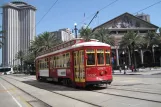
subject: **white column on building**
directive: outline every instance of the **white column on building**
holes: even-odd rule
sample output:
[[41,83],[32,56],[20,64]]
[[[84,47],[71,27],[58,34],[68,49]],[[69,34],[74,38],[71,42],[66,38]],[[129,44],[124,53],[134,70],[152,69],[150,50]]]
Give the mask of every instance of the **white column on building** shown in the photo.
[[143,52],[144,51],[140,50],[141,57],[141,61],[142,65],[144,61],[143,58]]
[[131,65],[131,60],[130,51],[128,49],[128,53],[129,61],[129,65]]
[[116,58],[117,60],[116,59],[117,65],[118,67],[119,65],[119,59],[118,50],[118,46],[116,46],[115,50],[116,48]]

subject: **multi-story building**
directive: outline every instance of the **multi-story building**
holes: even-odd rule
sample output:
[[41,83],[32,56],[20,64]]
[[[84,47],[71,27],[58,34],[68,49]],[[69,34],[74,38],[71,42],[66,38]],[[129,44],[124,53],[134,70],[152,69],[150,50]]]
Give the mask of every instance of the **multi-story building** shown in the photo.
[[2,62],[3,66],[12,66],[15,64],[19,64],[19,60],[15,61],[16,54],[21,50],[22,51],[26,54],[28,49],[30,45],[30,41],[34,39],[35,33],[35,13],[36,9],[35,7],[24,2],[18,1],[14,1],[3,5],[2,7],[3,11],[2,16],[2,30],[5,32],[1,35],[4,37],[2,40],[4,44],[2,47]]
[[66,29],[61,29],[57,31],[51,32],[50,33],[55,36],[55,39],[60,42],[63,42],[68,41],[74,38],[75,38],[73,34],[70,30],[69,28],[64,28]]
[[150,15],[142,13],[143,14],[137,14],[136,17],[137,17],[150,23]]
[[[109,30],[110,31],[110,35],[114,37],[115,39],[115,46],[112,46],[112,59],[114,63],[114,66],[119,66],[123,65],[124,61],[127,65],[131,65],[132,63],[130,53],[126,50],[120,49],[119,45],[119,41],[120,43],[122,37],[129,31],[133,31],[138,33],[139,35],[146,36],[149,30],[150,31],[156,32],[158,28],[159,27],[151,23],[150,22],[150,16],[148,15],[143,14],[139,14],[135,16],[131,14],[127,13],[125,13],[117,17],[100,25],[95,28],[94,29],[95,32],[102,27]],[[154,51],[152,53],[151,50],[146,49],[142,49],[136,50],[135,51],[137,66],[144,65],[144,66],[148,66],[152,63],[158,65],[156,66],[160,66],[161,64],[161,51],[156,48],[156,49],[152,50]]]

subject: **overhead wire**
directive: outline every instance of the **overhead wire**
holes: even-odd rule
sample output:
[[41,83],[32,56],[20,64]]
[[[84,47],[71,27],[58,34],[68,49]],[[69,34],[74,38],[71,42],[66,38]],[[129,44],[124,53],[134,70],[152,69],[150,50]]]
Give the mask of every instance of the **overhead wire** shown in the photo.
[[159,1],[155,3],[142,9],[132,14],[137,14],[137,13],[145,10],[151,7],[160,3],[161,3],[161,1]]
[[[158,4],[161,3],[161,0],[157,2],[146,7],[132,14],[137,14],[137,13],[145,10]],[[99,10],[99,12],[111,5],[118,1],[119,0],[116,0],[112,2]],[[82,23],[89,18],[95,15],[97,13],[94,13],[92,14],[79,23],[78,24],[78,25]]]
[[82,21],[78,23],[78,25],[83,24],[81,23],[85,23],[83,22],[96,14],[96,13],[101,11],[113,4],[119,0],[116,0],[108,4],[102,8],[100,9],[96,12],[90,15]]
[[34,28],[33,29],[37,28],[36,27],[43,19],[51,10],[56,4],[59,0],[56,0],[48,10],[42,17],[36,24]]

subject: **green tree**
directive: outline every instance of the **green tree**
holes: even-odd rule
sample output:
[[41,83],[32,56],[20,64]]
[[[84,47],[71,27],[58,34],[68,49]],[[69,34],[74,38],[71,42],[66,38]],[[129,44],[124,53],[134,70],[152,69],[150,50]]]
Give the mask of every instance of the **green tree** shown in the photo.
[[31,73],[29,74],[34,73],[35,73],[35,69],[33,69],[35,65],[34,63],[35,57],[34,53],[31,52],[25,55],[23,60],[24,64],[24,67],[27,71],[27,73]]
[[156,35],[157,37],[156,32],[151,31],[147,31],[149,32],[143,37],[145,42],[144,42],[146,47],[145,48],[153,49],[152,48],[152,46],[156,44]]
[[40,52],[45,51],[43,50],[48,49],[54,47],[54,46],[59,44],[63,42],[60,40],[58,40],[57,35],[56,37],[54,33],[45,32],[37,36],[34,37],[36,38],[32,41],[31,42],[30,48],[29,49],[30,53],[25,56],[24,60],[25,64],[30,65],[34,65],[34,59],[35,59],[37,54]]
[[80,32],[80,37],[86,40],[87,41],[88,41],[93,38],[94,38],[94,36],[92,30],[93,29],[87,28],[82,27],[79,32]]
[[33,53],[35,56],[36,58],[36,54],[44,49],[45,45],[44,47],[41,39],[41,38],[36,36],[35,39],[36,40],[31,41],[31,45],[29,49],[30,53]]
[[57,40],[57,37],[55,35],[48,32],[45,32],[41,34],[37,36],[36,36],[34,41],[31,41],[31,45],[29,50],[31,50],[29,51],[35,54],[35,55],[39,52],[44,51],[42,50],[48,49],[62,42],[59,40]]
[[1,48],[3,44],[3,43],[0,39],[0,50]]
[[161,49],[161,28],[159,28],[159,34],[157,36],[157,44]]
[[[48,49],[49,48],[50,48],[56,44],[57,43],[56,40],[57,39],[54,34],[52,36],[52,34],[48,32],[43,32],[45,33],[40,34],[40,39],[42,43],[43,41],[43,45],[41,45]],[[55,42],[56,42],[56,43],[55,44]]]
[[[156,36],[158,36],[156,32],[152,31],[148,31],[148,33],[142,38],[144,38],[144,42],[145,48],[150,50],[152,55],[154,56],[153,49],[154,46],[159,44],[157,43],[158,41],[158,37]],[[151,61],[152,59],[151,65],[153,61],[154,64],[155,62],[155,58],[154,57],[150,57],[152,58]]]
[[114,37],[110,36],[108,29],[106,29],[102,27],[103,28],[98,29],[100,30],[95,31],[94,36],[95,34],[95,38],[102,42],[109,44],[113,46],[114,46],[115,40],[114,42]]
[[[0,39],[3,38],[2,35],[3,31],[0,31]],[[2,40],[0,40],[0,50],[3,44]]]
[[[135,71],[136,71],[136,64],[135,51],[134,50],[142,46],[143,44],[143,40],[142,36],[141,36],[136,33],[132,31],[127,32],[124,36],[123,36],[121,41],[120,42],[120,47],[124,49],[128,49],[130,53],[132,63],[133,63]],[[133,57],[132,55],[133,52]]]
[[16,59],[20,60],[20,64],[21,66],[20,70],[22,73],[22,67],[25,54],[24,53],[21,49],[17,54],[16,57]]

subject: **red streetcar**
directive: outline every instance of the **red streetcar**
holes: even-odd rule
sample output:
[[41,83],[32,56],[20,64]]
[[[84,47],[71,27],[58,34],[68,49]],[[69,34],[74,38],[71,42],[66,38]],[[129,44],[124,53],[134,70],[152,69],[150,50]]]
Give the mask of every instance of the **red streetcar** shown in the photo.
[[45,52],[40,53],[38,57],[36,59],[36,76],[37,80],[43,80],[43,79],[51,81],[61,82],[65,85],[70,85],[82,87],[85,87],[89,85],[110,84],[111,84],[112,80],[112,70],[111,61],[110,59],[111,49],[110,45],[100,42],[96,40],[92,40],[88,42],[84,42],[84,40],[79,38],[76,39],[72,40],[59,45],[54,47],[54,48],[43,51]]

